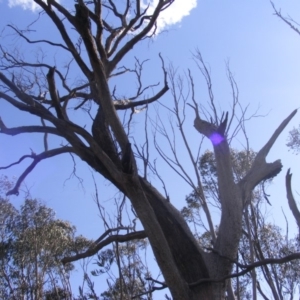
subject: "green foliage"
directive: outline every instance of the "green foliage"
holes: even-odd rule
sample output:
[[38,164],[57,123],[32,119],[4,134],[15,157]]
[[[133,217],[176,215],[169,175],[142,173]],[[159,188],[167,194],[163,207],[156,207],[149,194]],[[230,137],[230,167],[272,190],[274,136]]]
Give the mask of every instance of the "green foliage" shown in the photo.
[[4,197],[4,194],[11,189],[12,189],[14,182],[8,179],[8,177],[3,175],[0,175],[0,197]]
[[[205,153],[200,157],[199,162],[199,169],[202,180],[202,186],[205,198],[210,202],[213,206],[220,207],[218,186],[217,183],[217,169],[213,151],[205,151]],[[233,171],[236,182],[244,176],[250,168],[256,154],[253,150],[245,151],[238,151],[234,149],[231,149],[231,156],[233,168]],[[194,223],[201,226],[202,225],[200,213],[201,206],[201,202],[199,198],[200,193],[199,192],[199,186],[198,189],[191,192],[185,199],[187,204],[181,211],[183,216],[187,222]]]
[[[292,253],[299,252],[299,243],[298,239],[288,239],[282,233],[280,228],[266,222],[265,217],[261,215],[261,207],[267,195],[264,190],[264,183],[255,188],[252,194],[250,206],[244,211],[243,226],[243,235],[240,241],[238,261],[244,265],[249,265],[254,262],[263,260],[267,258],[281,258]],[[250,272],[238,278],[232,280],[232,285],[236,295],[239,295],[239,299],[253,299],[251,287],[255,279],[258,291],[269,286],[274,299],[292,299],[296,291],[300,286],[300,260],[292,260],[294,261],[282,264],[266,265],[257,269],[251,274]],[[186,198],[187,205],[182,209],[181,213],[187,221],[194,225],[194,233],[199,243],[203,249],[209,249],[213,248],[212,235],[206,228],[202,221],[200,195],[199,190],[193,190]],[[202,179],[202,187],[206,201],[215,207],[220,208],[217,180],[217,170],[213,152],[207,151],[200,157],[199,164],[199,168]],[[236,183],[243,177],[251,167],[256,154],[254,151],[238,151],[231,149],[231,155],[233,171]],[[234,268],[233,273],[241,271],[241,268]],[[218,235],[218,228],[215,228],[215,234]],[[296,139],[294,140],[294,147],[296,147]],[[295,138],[300,136],[295,134]]]
[[0,199],[0,235],[1,233],[0,242],[0,299],[42,299],[45,295],[46,299],[62,299],[62,290],[65,294],[65,299],[69,293],[68,284],[69,273],[73,268],[73,264],[62,265],[61,260],[64,256],[71,255],[86,248],[90,242],[81,236],[75,237],[75,227],[68,222],[56,219],[54,211],[36,200],[27,199],[18,211],[7,199]]
[[[213,151],[207,151],[200,157],[199,166],[199,170],[204,182],[204,190],[208,191],[215,186],[216,181],[217,177],[217,169]],[[241,151],[235,150],[236,149],[230,149],[233,171],[236,182],[244,176],[250,168],[256,155],[256,154],[253,150],[245,151],[247,150]]]
[[101,293],[101,300],[108,300],[121,299],[121,295],[124,300],[130,299],[134,296],[141,295],[136,299],[147,300],[152,300],[152,295],[151,291],[153,287],[153,281],[148,280],[151,276],[148,268],[142,260],[139,251],[144,251],[147,244],[147,240],[137,240],[135,241],[131,241],[124,244],[116,244],[112,250],[110,249],[104,250],[98,254],[96,264],[100,268],[92,271],[92,275],[97,276],[108,273],[113,274],[111,269],[117,267],[119,275],[115,280],[113,275],[107,280],[108,288],[107,290]]
[[[283,257],[299,251],[299,239],[288,239],[282,232],[281,228],[275,225],[268,223],[260,225],[257,229],[254,246],[255,257],[257,261],[269,258],[281,258]],[[265,281],[269,286],[274,285],[273,292],[274,299],[276,297],[274,294],[279,295],[281,299],[292,299],[300,285],[300,260],[295,260],[282,264],[273,264],[264,266],[256,270],[258,277],[258,282]],[[245,234],[241,240],[239,249],[240,257],[240,262],[243,264],[251,264],[250,249],[249,239]],[[247,274],[239,279],[242,286],[249,289],[250,281],[250,274]]]
[[287,146],[292,150],[297,153],[299,153],[300,149],[300,126],[297,128],[294,127],[289,133]]
[[56,287],[51,290],[47,291],[44,292],[44,299],[47,300],[66,300],[71,298],[70,292],[69,294],[65,289],[59,288],[61,287]]
[[97,254],[97,260],[95,264],[101,269],[99,269],[94,270],[90,273],[94,276],[98,276],[105,273],[109,271],[113,262],[114,262],[115,254],[112,249],[106,249],[108,250],[104,250]]

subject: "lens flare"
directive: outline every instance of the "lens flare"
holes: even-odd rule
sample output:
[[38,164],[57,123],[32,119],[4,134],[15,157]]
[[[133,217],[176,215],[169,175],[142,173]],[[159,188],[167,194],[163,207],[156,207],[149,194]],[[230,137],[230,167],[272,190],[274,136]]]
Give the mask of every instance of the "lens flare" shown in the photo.
[[210,137],[210,139],[213,144],[213,145],[217,145],[221,143],[224,139],[224,138],[221,134],[214,132],[216,133],[213,133]]

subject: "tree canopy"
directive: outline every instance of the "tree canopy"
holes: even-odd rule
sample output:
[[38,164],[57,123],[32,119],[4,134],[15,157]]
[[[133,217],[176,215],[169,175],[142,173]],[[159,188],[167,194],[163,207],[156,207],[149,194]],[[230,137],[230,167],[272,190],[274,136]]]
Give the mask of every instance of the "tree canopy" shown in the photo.
[[50,299],[50,295],[56,299],[70,299],[72,295],[69,282],[70,272],[73,268],[72,264],[61,265],[61,260],[64,256],[84,250],[91,242],[81,236],[75,237],[75,228],[67,222],[55,218],[54,212],[38,201],[27,199],[18,211],[8,200],[0,198],[1,224],[1,234],[0,249],[1,253],[0,268],[1,279],[0,288],[0,294],[2,299]]

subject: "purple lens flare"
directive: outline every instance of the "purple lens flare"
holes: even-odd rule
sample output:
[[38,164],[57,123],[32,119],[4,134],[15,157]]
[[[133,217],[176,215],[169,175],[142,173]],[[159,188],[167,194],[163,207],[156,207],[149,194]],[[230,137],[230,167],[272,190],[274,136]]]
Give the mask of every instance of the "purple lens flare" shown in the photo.
[[225,137],[220,134],[216,132],[212,134],[209,138],[213,144],[213,145],[217,145],[221,143],[224,139],[224,138]]

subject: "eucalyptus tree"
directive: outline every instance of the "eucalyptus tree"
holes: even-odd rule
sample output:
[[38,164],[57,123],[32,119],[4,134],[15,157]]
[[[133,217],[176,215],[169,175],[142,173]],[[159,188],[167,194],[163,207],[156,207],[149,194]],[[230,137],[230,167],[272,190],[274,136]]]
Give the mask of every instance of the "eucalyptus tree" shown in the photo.
[[[244,210],[242,224],[242,237],[239,244],[238,254],[236,260],[242,265],[249,265],[259,261],[263,261],[267,258],[279,258],[299,251],[299,239],[297,235],[293,238],[288,238],[288,233],[284,233],[282,229],[276,225],[270,223],[266,215],[273,199],[266,193],[267,186],[272,185],[272,178],[256,186],[251,195],[251,202]],[[263,265],[260,268],[254,269],[242,276],[233,279],[234,293],[238,299],[257,299],[258,295],[266,300],[271,293],[273,299],[291,299],[295,298],[300,284],[299,278],[300,272],[300,265],[299,260],[291,262],[286,262],[285,264]],[[181,211],[184,217],[194,230],[194,234],[202,248],[209,250],[213,247],[212,242],[212,236],[209,230],[205,226],[203,219],[202,206],[198,199],[197,191],[194,191],[186,197],[186,205]],[[217,180],[217,168],[213,151],[207,151],[200,157],[198,167],[202,177],[204,194],[208,202],[213,203],[214,207],[220,208],[220,201]],[[246,174],[251,166],[256,155],[253,150],[246,150],[238,151],[232,148],[230,151],[233,164],[233,172],[236,183]],[[233,273],[239,273],[239,266],[237,263],[233,270]]]
[[[145,88],[141,82],[140,68],[143,63],[138,63],[134,72],[138,80],[138,88],[132,97],[124,99],[117,96],[113,87],[109,83],[112,78],[126,73],[129,68],[121,68],[125,58],[137,44],[155,34],[160,14],[172,4],[173,0],[162,0],[144,3],[140,0],[119,2],[98,0],[88,1],[78,0],[71,9],[64,6],[58,1],[52,0],[33,0],[42,11],[41,17],[48,17],[60,38],[55,41],[47,39],[47,32],[41,31],[43,38],[31,38],[31,27],[26,31],[10,25],[12,31],[31,46],[44,45],[56,48],[56,52],[69,59],[69,63],[60,64],[58,60],[37,56],[36,60],[2,44],[1,49],[0,98],[17,110],[32,117],[32,125],[24,125],[21,118],[17,127],[10,127],[10,121],[1,110],[0,133],[8,135],[39,133],[44,136],[44,151],[40,153],[32,153],[22,156],[19,161],[29,158],[33,160],[20,176],[8,194],[18,194],[21,183],[34,168],[45,159],[68,153],[75,155],[110,182],[129,199],[144,230],[136,232],[134,225],[131,231],[122,235],[111,232],[86,252],[70,257],[65,257],[63,262],[67,263],[96,253],[101,245],[116,241],[121,241],[147,237],[165,281],[174,299],[224,299],[228,283],[237,254],[242,232],[242,219],[244,209],[249,205],[253,189],[261,182],[278,174],[282,167],[280,159],[270,163],[266,163],[266,157],[278,136],[297,112],[292,112],[279,126],[271,137],[257,154],[249,170],[238,182],[234,181],[231,158],[227,136],[227,129],[233,117],[226,114],[219,116],[214,109],[211,118],[205,121],[198,109],[198,104],[193,97],[189,103],[195,113],[195,140],[205,138],[211,141],[216,161],[221,214],[220,222],[216,234],[211,218],[210,212],[200,184],[198,184],[199,198],[208,221],[213,241],[213,248],[209,252],[201,247],[178,210],[171,203],[167,196],[162,195],[150,182],[147,177],[147,172],[153,165],[149,158],[149,140],[145,141],[145,147],[131,147],[134,143],[133,133],[127,134],[131,122],[137,112],[162,98],[169,89],[166,70],[162,59],[162,85],[152,97],[144,97]],[[50,148],[47,140],[50,135],[64,141],[56,147]],[[77,80],[70,82],[69,75],[72,63],[76,65]],[[82,115],[77,116],[78,109],[85,107],[87,121],[82,121]],[[126,123],[122,123],[120,117],[120,111],[128,111]],[[193,155],[189,153],[191,160]]]
[[73,254],[79,251],[83,251],[91,242],[81,236],[75,236],[75,227],[64,221],[55,218],[54,211],[36,200],[27,199],[18,211],[8,200],[0,198],[1,226],[0,249],[1,253],[0,264],[0,273],[1,277],[0,286],[0,294],[2,299],[48,299],[51,294],[52,299],[72,299],[72,292],[69,280],[71,270],[75,267],[71,263],[64,265],[60,262],[64,256]]

